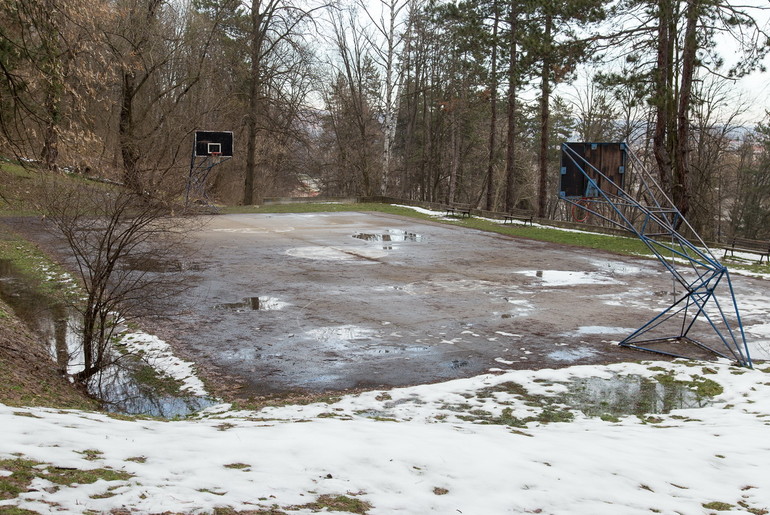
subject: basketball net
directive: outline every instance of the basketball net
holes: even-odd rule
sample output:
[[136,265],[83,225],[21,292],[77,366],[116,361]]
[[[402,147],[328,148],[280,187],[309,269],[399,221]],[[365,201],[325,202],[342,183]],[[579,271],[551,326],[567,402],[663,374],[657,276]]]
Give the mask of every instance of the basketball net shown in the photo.
[[213,164],[219,164],[221,161],[221,152],[211,152],[210,154]]

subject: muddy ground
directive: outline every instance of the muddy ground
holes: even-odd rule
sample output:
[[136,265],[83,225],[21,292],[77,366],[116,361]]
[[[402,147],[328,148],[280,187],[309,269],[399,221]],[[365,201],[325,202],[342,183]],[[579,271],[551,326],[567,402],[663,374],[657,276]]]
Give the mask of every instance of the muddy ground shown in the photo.
[[[617,346],[618,342],[673,302],[671,276],[658,262],[478,231],[461,227],[379,213],[348,212],[316,214],[250,214],[216,216],[192,236],[193,255],[182,255],[188,289],[156,315],[143,319],[144,328],[168,341],[179,355],[195,362],[215,393],[229,399],[293,391],[316,392],[409,385],[466,377],[496,369],[537,368],[648,359],[660,356]],[[737,293],[765,298],[765,282],[742,277],[734,279]],[[745,325],[765,320],[766,310],[743,313]],[[690,345],[681,351],[698,358],[704,355]]]
[[[315,214],[219,215],[195,236],[197,251],[190,263],[191,288],[179,301],[180,313],[156,321],[155,328],[183,354],[216,376],[226,376],[221,385],[237,386],[245,396],[295,390],[321,391],[417,384],[469,376],[495,369],[536,368],[647,359],[657,355],[618,347],[615,343],[650,319],[672,302],[672,277],[655,261],[631,258],[378,213],[347,213]],[[745,288],[759,288],[761,281],[741,280]],[[684,349],[697,356],[698,349]]]

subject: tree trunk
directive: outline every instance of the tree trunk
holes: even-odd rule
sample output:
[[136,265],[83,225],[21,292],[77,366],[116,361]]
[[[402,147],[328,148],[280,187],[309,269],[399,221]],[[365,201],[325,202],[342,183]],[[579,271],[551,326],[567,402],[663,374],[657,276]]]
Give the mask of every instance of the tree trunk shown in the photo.
[[677,134],[675,150],[673,196],[673,201],[684,217],[690,211],[689,165],[688,155],[690,144],[690,110],[697,49],[697,36],[696,32],[701,4],[701,0],[691,0],[687,2],[686,24],[682,57],[681,85],[677,118]]
[[450,130],[450,136],[451,156],[449,182],[447,197],[447,203],[451,203],[456,201],[457,180],[460,158],[461,137],[459,134],[458,109],[453,109],[449,115],[451,127]]
[[133,111],[133,104],[136,93],[136,73],[132,70],[125,69],[123,73],[122,98],[119,123],[119,134],[121,154],[123,163],[123,169],[124,185],[130,190],[137,193],[142,193],[142,186],[138,168],[139,154],[134,134]]
[[396,37],[395,24],[397,12],[395,6],[395,2],[391,2],[387,7],[389,10],[389,25],[387,33],[387,47],[385,77],[385,98],[382,170],[380,188],[380,194],[383,196],[387,195],[392,153],[392,144],[395,133],[395,108],[393,99],[396,86],[394,80],[395,38]]
[[64,86],[66,52],[62,52],[59,30],[61,20],[58,16],[54,18],[57,12],[55,3],[51,0],[46,0],[44,4],[46,15],[40,27],[41,33],[41,46],[45,51],[42,66],[46,76],[44,109],[46,114],[43,132],[43,145],[41,155],[41,159],[46,168],[51,171],[57,171],[59,132],[59,125],[61,121],[62,98]]
[[548,152],[549,130],[549,119],[550,115],[549,106],[550,99],[551,49],[550,43],[552,35],[553,15],[547,12],[545,20],[544,39],[545,37],[545,49],[543,57],[541,80],[540,125],[539,174],[538,207],[538,217],[544,218],[546,213],[548,173]]
[[250,47],[249,106],[246,118],[247,130],[247,149],[243,198],[243,205],[254,205],[256,193],[256,204],[261,201],[262,191],[255,191],[255,185],[259,186],[257,178],[257,154],[258,120],[260,104],[261,83],[261,56],[263,36],[263,22],[260,10],[260,0],[252,0],[250,18],[251,24]]
[[516,199],[516,95],[518,80],[517,73],[518,69],[517,54],[518,4],[513,0],[509,14],[510,30],[509,42],[510,46],[510,57],[508,73],[509,84],[508,97],[507,130],[506,183],[505,211],[509,211],[515,207]]
[[662,0],[659,2],[658,27],[657,67],[654,73],[654,101],[656,122],[653,137],[653,152],[658,166],[659,176],[663,190],[667,192],[671,191],[672,156],[669,141],[673,136],[670,132],[672,97],[672,90],[675,86],[672,79],[673,69],[673,55],[676,29],[671,26],[675,24],[673,11],[672,0]]
[[499,21],[498,6],[497,0],[495,0],[493,6],[493,27],[491,63],[490,106],[490,118],[489,151],[488,166],[486,182],[486,208],[489,212],[494,210],[494,166],[496,150],[497,103],[498,88],[497,73],[497,55],[498,47],[497,42]]
[[60,101],[56,96],[56,92],[49,92],[45,104],[47,119],[43,135],[44,139],[42,153],[42,161],[46,168],[51,171],[57,171],[58,147],[58,126],[60,113],[59,108]]

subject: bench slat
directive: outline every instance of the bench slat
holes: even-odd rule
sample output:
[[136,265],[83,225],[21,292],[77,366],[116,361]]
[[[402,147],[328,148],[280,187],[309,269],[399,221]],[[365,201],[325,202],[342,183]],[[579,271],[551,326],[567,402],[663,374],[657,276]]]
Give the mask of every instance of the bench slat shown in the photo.
[[727,257],[728,251],[733,258],[735,251],[752,253],[760,255],[759,264],[761,264],[766,257],[770,263],[770,241],[747,239],[749,238],[733,237],[730,244],[724,247],[725,251],[724,257]]
[[530,211],[524,210],[512,210],[504,216],[504,223],[508,222],[506,221],[520,220],[525,222],[525,225],[528,221],[532,226],[534,218],[534,213]]
[[454,215],[460,214],[461,217],[470,217],[471,213],[470,212],[472,208],[470,204],[450,203],[446,209],[447,216],[451,214]]

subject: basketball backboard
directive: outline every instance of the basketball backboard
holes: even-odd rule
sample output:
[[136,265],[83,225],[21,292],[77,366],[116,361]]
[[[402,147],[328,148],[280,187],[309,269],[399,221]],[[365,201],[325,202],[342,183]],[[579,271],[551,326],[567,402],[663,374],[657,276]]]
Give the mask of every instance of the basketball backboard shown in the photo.
[[217,155],[223,157],[233,157],[233,131],[195,131],[195,157],[208,157],[213,155]]

